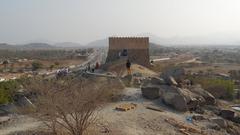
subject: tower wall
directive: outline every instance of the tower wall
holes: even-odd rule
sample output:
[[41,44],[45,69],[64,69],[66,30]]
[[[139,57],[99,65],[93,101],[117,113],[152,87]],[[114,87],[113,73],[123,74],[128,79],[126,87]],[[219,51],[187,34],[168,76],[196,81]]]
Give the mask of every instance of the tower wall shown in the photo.
[[106,61],[107,63],[115,61],[119,59],[120,59],[119,54],[123,49],[126,49],[128,53],[128,54],[127,58],[133,63],[139,64],[147,67],[150,65],[149,60],[149,38],[147,37],[110,37],[109,40],[109,45],[108,56]]

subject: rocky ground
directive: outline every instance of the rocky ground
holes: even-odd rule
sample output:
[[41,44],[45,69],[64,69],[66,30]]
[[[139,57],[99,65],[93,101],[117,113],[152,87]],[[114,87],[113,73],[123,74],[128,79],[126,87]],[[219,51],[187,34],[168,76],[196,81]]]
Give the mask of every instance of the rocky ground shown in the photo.
[[[210,119],[215,116],[208,110],[205,115],[199,115],[195,113],[185,112],[186,113],[176,111],[170,108],[162,103],[161,98],[153,101],[149,100],[143,98],[141,94],[141,90],[136,88],[126,88],[125,95],[122,100],[116,103],[112,103],[105,107],[101,112],[102,116],[103,116],[102,120],[102,124],[98,125],[103,127],[102,132],[106,130],[110,132],[107,134],[118,135],[176,135],[185,134],[180,131],[182,127],[175,126],[166,121],[168,119],[173,119],[178,122],[189,127],[199,130],[202,133],[193,132],[189,132],[189,134],[194,135],[202,134],[215,135],[226,135],[227,132],[214,122]],[[115,110],[117,106],[125,103],[133,103],[138,105],[135,109],[124,112]],[[187,121],[187,117],[192,118],[192,116],[200,116],[198,120]],[[146,107],[155,107],[163,111],[163,112],[149,109]],[[220,119],[222,118],[216,117]]]
[[[149,100],[142,97],[141,88],[126,88],[122,97],[120,101],[108,104],[99,112],[100,120],[94,129],[96,134],[123,135],[180,135],[188,133],[188,134],[195,135],[205,134],[208,135],[227,135],[227,126],[232,125],[232,121],[224,120],[216,115],[211,111],[206,109],[205,113],[201,115],[195,113],[185,112],[180,112],[175,110],[168,106],[163,103],[161,98],[154,100]],[[38,127],[43,127],[42,123],[39,122],[34,119],[27,116],[11,116],[9,120],[4,124],[1,125],[0,132],[1,135],[14,134],[23,134],[23,131],[34,131],[42,129]],[[136,108],[128,111],[119,111],[114,108],[125,103],[133,103],[137,105]],[[180,131],[185,127],[180,127],[166,120],[173,120],[177,122],[188,127],[201,131],[201,133],[189,131],[185,133]],[[154,107],[162,111],[151,110],[146,107]],[[192,120],[187,120],[188,118],[192,118]],[[214,117],[217,120],[213,120]]]

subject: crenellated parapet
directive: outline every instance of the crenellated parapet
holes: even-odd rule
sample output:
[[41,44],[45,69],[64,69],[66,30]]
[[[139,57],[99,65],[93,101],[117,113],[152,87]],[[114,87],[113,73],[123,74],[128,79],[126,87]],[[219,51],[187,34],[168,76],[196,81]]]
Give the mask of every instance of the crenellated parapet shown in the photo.
[[120,49],[124,48],[129,49],[143,49],[148,48],[149,44],[149,38],[147,37],[110,37],[109,40],[109,49]]

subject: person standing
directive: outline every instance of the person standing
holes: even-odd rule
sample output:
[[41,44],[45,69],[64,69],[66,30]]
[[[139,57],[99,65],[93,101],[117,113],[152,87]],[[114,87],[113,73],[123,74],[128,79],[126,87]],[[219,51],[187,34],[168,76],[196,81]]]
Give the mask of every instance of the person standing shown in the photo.
[[128,59],[126,63],[126,67],[127,69],[128,75],[131,75],[131,63],[129,59]]

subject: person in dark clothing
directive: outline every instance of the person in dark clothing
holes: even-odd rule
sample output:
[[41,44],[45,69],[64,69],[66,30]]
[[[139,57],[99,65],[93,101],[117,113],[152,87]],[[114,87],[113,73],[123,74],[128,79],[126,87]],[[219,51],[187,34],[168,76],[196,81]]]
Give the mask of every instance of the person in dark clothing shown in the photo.
[[128,59],[126,63],[126,67],[128,72],[128,75],[131,75],[131,63],[129,59]]

